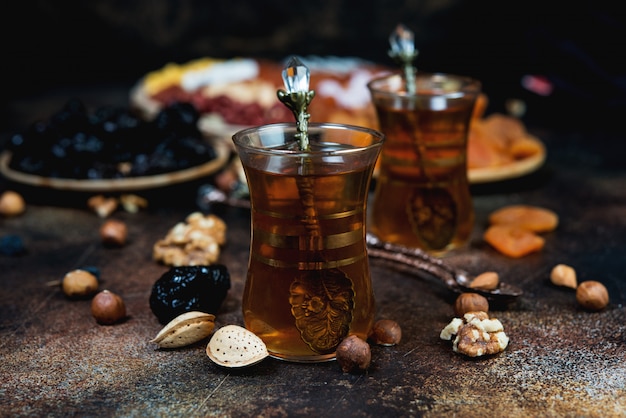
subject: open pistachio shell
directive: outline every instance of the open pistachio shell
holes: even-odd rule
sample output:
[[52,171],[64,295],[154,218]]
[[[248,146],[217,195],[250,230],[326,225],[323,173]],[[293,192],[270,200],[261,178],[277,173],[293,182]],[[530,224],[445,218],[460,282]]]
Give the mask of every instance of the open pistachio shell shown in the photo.
[[215,332],[208,344],[206,349],[208,357],[218,365],[231,368],[250,366],[259,362],[269,356],[265,343],[256,335],[250,331],[242,327],[235,325],[226,325]]
[[152,341],[162,348],[176,348],[186,346],[202,340],[207,337],[213,332],[215,325],[215,315],[197,311],[192,311],[180,315],[168,323],[157,335]]

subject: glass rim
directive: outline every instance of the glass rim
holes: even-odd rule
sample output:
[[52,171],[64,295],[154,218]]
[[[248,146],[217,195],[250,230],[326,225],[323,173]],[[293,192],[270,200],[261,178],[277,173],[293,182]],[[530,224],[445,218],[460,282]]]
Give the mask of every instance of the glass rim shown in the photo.
[[380,131],[370,128],[362,126],[348,124],[325,122],[314,122],[308,124],[309,133],[320,130],[329,128],[336,132],[339,131],[346,131],[359,132],[363,134],[369,135],[374,138],[371,144],[344,149],[316,150],[304,151],[297,149],[279,149],[284,143],[273,146],[261,147],[242,142],[241,138],[264,131],[273,131],[292,132],[297,133],[297,124],[294,122],[282,122],[280,123],[267,124],[243,129],[233,134],[232,139],[236,146],[259,153],[288,156],[305,157],[319,157],[360,153],[370,149],[380,147],[385,140],[385,135]]
[[[454,96],[460,93],[467,94],[478,94],[481,92],[482,84],[480,80],[469,76],[452,73],[440,72],[422,72],[418,71],[415,75],[416,80],[425,78],[432,79],[438,78],[454,80],[463,83],[459,88],[453,90],[433,93],[421,93],[422,95],[431,96]],[[404,79],[404,74],[400,70],[371,79],[367,84],[367,88],[373,93],[390,97],[416,97],[420,95],[420,90],[413,94],[406,91],[392,91],[373,86],[394,78]]]

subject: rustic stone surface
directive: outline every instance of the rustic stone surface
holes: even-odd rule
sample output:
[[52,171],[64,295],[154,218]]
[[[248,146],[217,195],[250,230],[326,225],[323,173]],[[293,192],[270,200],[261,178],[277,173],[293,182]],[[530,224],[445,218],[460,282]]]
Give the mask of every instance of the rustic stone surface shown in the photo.
[[[162,327],[147,306],[151,286],[166,269],[151,259],[152,244],[196,208],[194,184],[149,192],[150,208],[135,214],[118,211],[112,216],[128,224],[128,244],[122,248],[105,248],[97,233],[102,220],[84,206],[85,196],[23,188],[2,180],[0,186],[19,188],[28,203],[25,215],[0,221],[0,233],[21,235],[28,253],[16,257],[0,256],[0,415],[5,416],[346,416],[618,416],[626,411],[626,285],[623,252],[626,242],[626,176],[615,138],[581,133],[553,132],[538,128],[535,133],[546,142],[550,154],[546,167],[523,179],[473,188],[478,221],[469,247],[448,256],[448,261],[476,273],[488,270],[498,271],[502,281],[514,282],[526,291],[522,299],[508,306],[494,307],[492,315],[500,319],[511,343],[499,356],[471,359],[452,352],[451,343],[439,339],[439,333],[452,317],[454,296],[438,283],[401,272],[379,260],[370,261],[379,317],[393,319],[401,325],[404,337],[396,347],[372,347],[372,366],[366,375],[342,374],[336,362],[309,365],[295,364],[269,359],[247,370],[225,370],[212,363],[205,354],[206,341],[176,350],[159,350],[149,341]],[[514,261],[496,253],[480,239],[488,214],[503,205],[521,202],[549,207],[560,215],[559,229],[546,235],[546,247],[540,252]],[[115,326],[99,326],[91,316],[89,300],[69,300],[49,281],[60,280],[67,271],[87,264],[101,268],[101,289],[109,289],[124,297],[129,318]],[[216,326],[242,323],[240,304],[248,256],[249,214],[246,210],[216,206],[214,211],[228,223],[228,240],[220,260],[231,272],[232,288],[216,319]],[[551,285],[548,272],[559,262],[575,266],[581,281],[595,279],[607,285],[611,300],[607,309],[593,314],[577,307],[573,290]]]

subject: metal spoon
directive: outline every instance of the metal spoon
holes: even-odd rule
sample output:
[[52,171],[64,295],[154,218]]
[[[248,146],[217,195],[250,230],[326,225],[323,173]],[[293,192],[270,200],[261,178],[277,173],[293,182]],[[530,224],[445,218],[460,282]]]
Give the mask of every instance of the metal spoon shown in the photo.
[[474,277],[462,269],[452,266],[420,249],[407,247],[382,241],[371,233],[366,233],[366,239],[369,256],[395,262],[427,273],[442,281],[445,286],[456,293],[469,292],[479,293],[491,300],[495,301],[508,302],[522,295],[524,291],[513,285],[501,282],[496,289],[491,290],[471,288],[470,284]]
[[[409,272],[413,273],[424,272],[438,279],[449,289],[457,293],[468,292],[478,293],[495,302],[509,302],[524,294],[521,289],[508,283],[500,282],[496,289],[490,290],[470,288],[470,284],[475,277],[460,268],[452,266],[420,249],[407,247],[382,241],[371,233],[366,233],[366,240],[369,256],[394,262],[410,268]],[[220,203],[241,208],[250,208],[250,203],[248,199],[229,196],[218,188],[209,185],[202,188],[199,193],[198,204],[204,209],[208,209],[212,203]]]

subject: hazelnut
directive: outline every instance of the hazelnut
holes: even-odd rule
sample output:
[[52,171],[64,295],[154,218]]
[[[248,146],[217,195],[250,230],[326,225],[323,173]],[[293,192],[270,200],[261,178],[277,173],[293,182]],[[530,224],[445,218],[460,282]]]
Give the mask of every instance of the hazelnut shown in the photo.
[[497,288],[499,284],[499,277],[498,273],[494,272],[484,272],[473,279],[469,286],[471,288],[487,290],[492,290]]
[[577,280],[576,271],[571,267],[567,265],[563,264],[557,264],[552,270],[550,276],[550,280],[554,285],[568,287],[573,289],[577,289]]
[[401,328],[397,322],[389,319],[381,319],[375,323],[370,334],[370,339],[374,344],[386,346],[391,346],[399,343],[402,335]]
[[124,302],[120,296],[108,290],[103,290],[94,297],[91,304],[91,313],[98,323],[102,325],[111,325],[120,321],[126,317],[126,311]]
[[344,373],[359,373],[368,369],[371,361],[371,350],[368,343],[355,335],[350,335],[343,340],[336,349],[336,359],[341,368]]
[[107,221],[100,227],[100,233],[101,239],[103,244],[107,246],[113,246],[120,247],[125,245],[127,237],[127,227],[125,223],[121,221],[112,219]]
[[62,289],[65,295],[71,298],[82,298],[90,296],[96,293],[98,286],[98,281],[95,275],[85,270],[77,269],[67,273],[64,277],[61,283]]
[[483,296],[479,294],[470,292],[466,292],[459,295],[456,300],[454,308],[456,316],[461,317],[465,314],[469,312],[488,312],[489,308],[489,304],[487,299]]
[[0,196],[0,215],[7,216],[7,217],[16,216],[22,214],[25,210],[26,206],[23,197],[19,193],[9,190],[5,190]]
[[593,311],[597,311],[601,310],[607,306],[609,302],[609,296],[606,288],[601,282],[591,280],[590,281],[586,281],[579,284],[576,291],[576,300],[585,309]]

